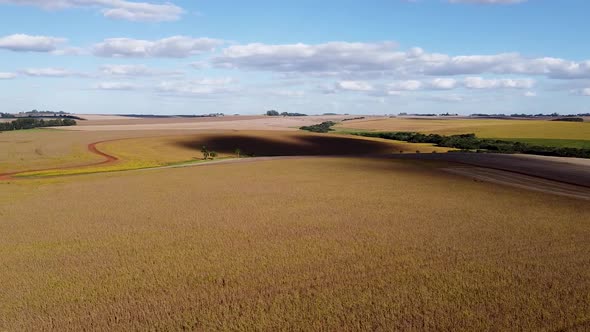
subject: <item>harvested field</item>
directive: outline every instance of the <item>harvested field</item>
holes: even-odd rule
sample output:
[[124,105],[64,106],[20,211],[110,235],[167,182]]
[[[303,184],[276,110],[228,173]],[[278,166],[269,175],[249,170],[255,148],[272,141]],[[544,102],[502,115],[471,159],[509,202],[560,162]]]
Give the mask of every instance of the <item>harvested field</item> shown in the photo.
[[193,123],[213,122],[238,121],[255,120],[265,118],[264,116],[238,116],[216,117],[174,117],[152,118],[148,117],[144,118],[140,118],[117,116],[110,117],[94,116],[89,116],[79,115],[87,121],[80,121],[77,123],[81,126],[91,126],[114,125],[141,125],[164,124]]
[[286,329],[309,330],[521,330],[552,331],[588,327],[590,307],[590,206],[583,201],[474,180],[438,171],[445,165],[414,161],[348,158],[308,158],[183,168],[0,183],[0,267],[0,330],[171,330]]
[[297,130],[300,126],[310,125],[325,121],[340,121],[347,116],[315,116],[293,117],[241,116],[228,116],[225,117],[183,118],[146,118],[136,119],[124,118],[113,120],[104,120],[80,121],[78,126],[69,127],[60,129],[66,130],[83,131],[122,131],[145,130],[277,130],[281,131],[288,130]]

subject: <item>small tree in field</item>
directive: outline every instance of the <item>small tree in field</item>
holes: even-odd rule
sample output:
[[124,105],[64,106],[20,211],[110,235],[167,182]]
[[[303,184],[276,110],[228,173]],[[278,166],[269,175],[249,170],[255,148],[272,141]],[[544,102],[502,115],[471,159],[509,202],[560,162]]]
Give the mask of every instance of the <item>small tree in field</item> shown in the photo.
[[242,151],[238,148],[236,148],[234,152],[237,156],[237,158],[240,158],[241,152]]
[[211,153],[207,150],[206,146],[203,146],[201,150],[201,151],[203,155],[203,159],[206,160],[209,158],[210,154]]
[[208,155],[212,158],[210,159],[214,159],[218,156],[217,152],[213,151],[212,151],[208,153],[210,154]]

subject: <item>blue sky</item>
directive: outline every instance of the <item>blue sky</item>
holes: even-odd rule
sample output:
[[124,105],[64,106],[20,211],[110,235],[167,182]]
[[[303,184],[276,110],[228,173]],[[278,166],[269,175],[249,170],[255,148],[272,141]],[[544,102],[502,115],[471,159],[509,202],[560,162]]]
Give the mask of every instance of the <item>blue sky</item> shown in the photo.
[[273,1],[171,0],[167,2],[152,0],[0,0],[0,112],[15,112],[33,109],[88,113],[200,114],[212,112],[258,114],[268,109],[312,114],[330,112],[367,114],[426,113],[590,113],[590,45],[584,37],[590,29],[590,2],[581,0],[501,0]]

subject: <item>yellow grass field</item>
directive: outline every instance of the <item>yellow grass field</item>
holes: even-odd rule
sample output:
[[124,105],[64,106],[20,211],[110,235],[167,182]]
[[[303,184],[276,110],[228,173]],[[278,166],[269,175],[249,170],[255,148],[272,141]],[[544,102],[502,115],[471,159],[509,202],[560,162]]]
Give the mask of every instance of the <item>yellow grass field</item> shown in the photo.
[[103,158],[88,151],[88,145],[95,142],[130,138],[166,135],[182,135],[188,133],[181,131],[165,131],[161,132],[147,131],[130,131],[126,132],[120,131],[102,131],[98,132],[84,131],[72,131],[44,129],[36,130],[14,131],[0,133],[0,173],[38,169],[82,165],[95,162],[100,162]]
[[586,202],[482,182],[439,172],[433,164],[364,158],[309,158],[236,164],[14,181],[0,183],[0,316],[0,330],[54,331],[107,330],[449,330],[457,331],[504,330],[552,331],[589,327],[590,317],[590,207]]
[[[234,152],[237,147],[243,151],[243,155],[252,154],[257,156],[363,154],[380,154],[421,151],[427,153],[434,151],[445,152],[447,148],[434,147],[426,144],[415,144],[341,135],[329,135],[315,134],[299,131],[230,131],[224,130],[195,132],[189,131],[182,134],[176,131],[96,131],[79,131],[37,130],[3,136],[2,144],[14,150],[1,158],[6,161],[0,171],[35,170],[19,174],[18,176],[45,176],[66,175],[116,171],[163,166],[178,163],[195,161],[203,157],[200,151],[202,146],[219,153],[218,158],[236,157]],[[96,146],[103,152],[118,158],[117,162],[103,165],[72,167],[78,165],[100,162],[103,158],[88,151],[87,145],[97,141],[106,141]],[[36,170],[44,168],[57,168],[48,170]],[[59,167],[70,167],[63,170]],[[39,155],[36,151],[43,151]]]
[[346,130],[402,131],[412,131],[426,133],[435,133],[449,135],[457,134],[474,133],[481,138],[533,138],[575,140],[590,140],[590,122],[579,123],[567,122],[532,120],[511,120],[489,119],[423,119],[401,118],[375,118],[371,119],[348,121],[341,124],[335,128]]

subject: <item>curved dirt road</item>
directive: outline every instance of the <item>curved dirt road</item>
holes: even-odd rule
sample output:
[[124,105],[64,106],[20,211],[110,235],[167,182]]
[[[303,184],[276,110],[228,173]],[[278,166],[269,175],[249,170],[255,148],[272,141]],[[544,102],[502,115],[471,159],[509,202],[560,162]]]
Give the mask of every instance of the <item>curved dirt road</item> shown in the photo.
[[119,160],[116,156],[110,155],[104,152],[99,150],[97,147],[98,144],[114,141],[117,140],[106,140],[92,143],[88,145],[88,150],[92,153],[96,154],[105,158],[103,161],[85,164],[61,167],[57,167],[40,169],[33,169],[21,171],[12,172],[0,174],[0,181],[4,180],[13,180],[15,175],[31,172],[71,169],[83,167],[103,165],[106,164],[113,163]]

